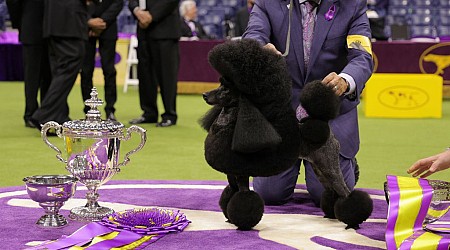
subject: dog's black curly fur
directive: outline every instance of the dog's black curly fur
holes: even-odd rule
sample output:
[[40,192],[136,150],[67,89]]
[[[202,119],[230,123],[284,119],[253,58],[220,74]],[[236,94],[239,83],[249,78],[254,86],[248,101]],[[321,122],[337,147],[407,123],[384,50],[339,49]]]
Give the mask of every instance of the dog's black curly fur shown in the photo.
[[[214,106],[202,119],[201,125],[208,133],[205,143],[205,158],[211,167],[226,174],[246,176],[269,176],[280,173],[290,167],[298,159],[299,141],[299,132],[295,113],[290,106],[291,92],[291,80],[287,71],[284,59],[267,50],[263,49],[257,42],[245,39],[241,41],[230,42],[219,45],[212,49],[209,54],[209,62],[221,75],[221,87],[204,94],[204,98],[207,103]],[[238,104],[243,100],[256,108],[273,128],[281,139],[272,144],[260,142],[261,146],[255,146],[254,150],[249,149],[244,152],[236,150],[231,150],[233,144],[251,144],[250,147],[254,146],[255,141],[246,141],[249,133],[254,132],[258,134],[250,137],[251,140],[264,140],[265,136],[260,130],[266,131],[269,137],[276,137],[273,130],[268,130],[261,127],[257,118],[245,113],[246,117],[256,128],[251,131],[246,130],[244,134],[237,134],[236,126],[239,109],[246,109]]]

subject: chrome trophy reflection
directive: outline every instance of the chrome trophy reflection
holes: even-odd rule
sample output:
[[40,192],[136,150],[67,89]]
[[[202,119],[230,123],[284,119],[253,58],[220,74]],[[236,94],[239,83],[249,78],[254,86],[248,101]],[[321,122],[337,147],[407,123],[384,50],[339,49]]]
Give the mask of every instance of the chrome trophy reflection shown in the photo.
[[[104,217],[114,212],[111,208],[103,207],[98,204],[98,188],[102,185],[110,180],[116,173],[120,171],[120,167],[124,166],[128,164],[130,155],[137,152],[142,149],[146,141],[146,130],[138,126],[134,125],[127,129],[120,122],[108,120],[102,120],[98,106],[102,105],[103,101],[98,98],[98,92],[94,86],[91,93],[91,99],[85,101],[85,104],[91,108],[86,115],[86,119],[70,121],[66,122],[62,125],[51,121],[43,125],[41,132],[41,136],[46,144],[57,152],[56,157],[61,161],[66,163],[66,169],[87,187],[88,191],[86,195],[87,203],[85,206],[77,207],[72,209],[69,218],[77,220],[88,221],[99,221]],[[136,148],[125,154],[124,160],[119,163],[120,142],[130,140],[132,131],[140,134],[140,143]],[[57,147],[50,143],[46,135],[48,130],[52,128],[55,129],[58,136],[64,139],[66,158],[61,157],[62,152]]]
[[41,216],[36,223],[38,226],[45,227],[62,227],[68,224],[68,223],[64,216],[58,213],[59,211],[66,201],[74,195],[76,188],[76,183],[78,179],[72,176],[66,175],[37,175],[35,176],[25,177],[23,180],[25,183],[28,195],[34,201],[38,202],[41,207],[45,209],[45,215]]

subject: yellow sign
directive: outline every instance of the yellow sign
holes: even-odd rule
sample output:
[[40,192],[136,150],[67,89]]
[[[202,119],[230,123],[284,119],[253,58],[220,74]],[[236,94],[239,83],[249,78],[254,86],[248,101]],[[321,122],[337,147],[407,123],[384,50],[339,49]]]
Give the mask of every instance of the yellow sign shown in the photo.
[[443,77],[432,74],[390,74],[374,73],[366,84],[364,92],[364,97],[365,101],[364,106],[365,116],[370,117],[399,118],[442,118],[442,99]]

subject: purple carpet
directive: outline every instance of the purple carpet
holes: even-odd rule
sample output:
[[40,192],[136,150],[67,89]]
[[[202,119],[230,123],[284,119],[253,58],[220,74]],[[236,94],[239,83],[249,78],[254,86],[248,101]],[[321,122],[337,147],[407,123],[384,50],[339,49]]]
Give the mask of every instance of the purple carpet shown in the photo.
[[[371,217],[361,225],[361,230],[345,229],[345,225],[337,221],[323,218],[323,214],[319,208],[314,207],[305,190],[303,185],[298,185],[294,198],[288,204],[281,206],[266,206],[264,215],[260,223],[251,231],[237,231],[233,225],[227,223],[218,205],[218,200],[226,182],[212,181],[119,181],[113,180],[100,188],[100,205],[112,208],[116,211],[139,207],[157,207],[181,210],[192,223],[182,232],[169,234],[147,247],[154,249],[328,249],[385,249],[384,234],[386,225],[387,205],[384,199],[384,193],[380,190],[367,190],[374,200],[374,211]],[[36,226],[35,222],[43,213],[43,209],[39,207],[37,203],[29,199],[24,186],[0,188],[0,217],[3,221],[0,225],[0,241],[3,245],[2,249],[22,249],[34,243],[58,238],[64,235],[69,235],[85,224],[81,222],[69,220],[69,224],[65,227],[57,229],[43,229]],[[84,205],[86,188],[79,183],[75,196],[62,207],[61,212],[66,218],[71,208]]]

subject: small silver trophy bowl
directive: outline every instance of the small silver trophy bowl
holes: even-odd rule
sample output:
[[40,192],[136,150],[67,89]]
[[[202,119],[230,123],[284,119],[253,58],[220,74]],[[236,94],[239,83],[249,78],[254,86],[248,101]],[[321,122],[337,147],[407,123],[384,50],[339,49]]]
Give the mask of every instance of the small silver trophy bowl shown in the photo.
[[25,177],[23,180],[25,183],[28,195],[33,201],[38,202],[41,207],[45,210],[45,215],[41,216],[36,223],[39,227],[51,227],[56,228],[65,226],[68,222],[63,215],[59,214],[59,211],[66,201],[74,195],[76,188],[77,178],[67,175],[37,175],[35,176]]
[[[91,93],[91,99],[86,100],[85,104],[91,108],[86,115],[86,119],[69,121],[61,125],[53,121],[49,121],[42,126],[41,135],[45,143],[51,148],[57,152],[56,158],[66,164],[66,169],[74,176],[78,178],[80,182],[86,186],[88,190],[86,194],[87,203],[83,206],[73,208],[70,213],[69,218],[82,221],[99,221],[104,217],[114,213],[112,209],[100,206],[98,202],[99,195],[98,188],[110,180],[116,173],[120,172],[121,167],[126,165],[130,161],[129,156],[141,150],[146,142],[146,130],[138,126],[134,125],[126,129],[119,121],[102,120],[98,106],[102,105],[103,101],[98,98],[98,92],[94,86]],[[126,153],[122,162],[119,161],[120,146],[122,142],[130,139],[132,131],[140,135],[140,144],[130,152]],[[57,136],[64,139],[66,157],[62,157],[62,151],[48,140],[47,135],[47,131],[52,128],[55,128]]]

